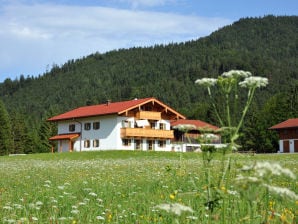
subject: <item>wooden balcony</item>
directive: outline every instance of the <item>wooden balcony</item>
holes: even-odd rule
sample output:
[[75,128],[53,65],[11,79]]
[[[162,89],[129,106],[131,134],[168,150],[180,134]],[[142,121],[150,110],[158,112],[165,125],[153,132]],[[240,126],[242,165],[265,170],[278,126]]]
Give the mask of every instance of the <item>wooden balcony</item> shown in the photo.
[[166,139],[170,139],[174,138],[174,135],[172,130],[160,130],[141,128],[121,128],[121,138],[132,137],[152,138]]
[[136,117],[137,119],[141,119],[156,120],[161,120],[161,112],[149,111],[139,111],[138,113],[137,111]]

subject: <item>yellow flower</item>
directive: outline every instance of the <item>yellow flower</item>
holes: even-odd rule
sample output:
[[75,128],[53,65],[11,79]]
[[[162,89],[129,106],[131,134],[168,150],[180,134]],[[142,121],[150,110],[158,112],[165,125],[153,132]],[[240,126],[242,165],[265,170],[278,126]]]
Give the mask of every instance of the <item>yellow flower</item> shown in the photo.
[[170,199],[174,200],[175,199],[175,195],[174,194],[170,194],[169,198],[170,196]]

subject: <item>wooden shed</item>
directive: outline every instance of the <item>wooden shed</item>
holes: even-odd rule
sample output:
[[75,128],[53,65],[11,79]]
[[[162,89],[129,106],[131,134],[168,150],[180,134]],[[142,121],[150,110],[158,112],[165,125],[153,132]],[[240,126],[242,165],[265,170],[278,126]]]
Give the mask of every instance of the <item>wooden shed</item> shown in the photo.
[[292,118],[287,120],[273,126],[268,129],[272,130],[276,130],[278,132],[279,138],[279,152],[288,153],[298,153],[298,118]]

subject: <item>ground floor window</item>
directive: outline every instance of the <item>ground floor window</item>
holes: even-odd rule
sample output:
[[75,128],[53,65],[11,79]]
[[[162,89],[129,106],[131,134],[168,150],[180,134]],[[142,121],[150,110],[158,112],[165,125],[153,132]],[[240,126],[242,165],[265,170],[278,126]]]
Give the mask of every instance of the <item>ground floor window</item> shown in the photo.
[[85,140],[84,143],[84,148],[90,148],[90,140]]
[[99,139],[94,139],[93,142],[93,146],[94,148],[98,148],[100,146],[100,142]]
[[122,142],[123,146],[130,146],[131,144],[131,139],[122,139]]
[[162,148],[166,147],[166,140],[159,140],[159,144],[158,142],[160,148]]
[[141,149],[141,140],[137,139],[139,140],[135,140],[135,145],[136,143],[135,147],[137,150]]

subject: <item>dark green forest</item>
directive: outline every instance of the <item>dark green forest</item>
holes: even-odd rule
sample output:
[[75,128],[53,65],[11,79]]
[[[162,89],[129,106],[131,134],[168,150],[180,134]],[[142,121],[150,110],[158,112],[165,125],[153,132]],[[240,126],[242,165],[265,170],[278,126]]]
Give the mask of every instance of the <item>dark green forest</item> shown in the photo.
[[[239,142],[242,146],[241,150],[255,150],[259,152],[276,152],[278,145],[276,133],[267,129],[273,125],[292,117],[298,117],[298,62],[297,58],[298,34],[298,16],[269,16],[257,18],[244,18],[228,26],[222,28],[203,38],[186,42],[126,49],[120,49],[101,54],[97,52],[88,56],[78,59],[72,59],[61,65],[53,64],[51,69],[37,77],[20,75],[16,80],[6,79],[0,86],[0,118],[1,128],[5,125],[6,131],[0,134],[0,154],[48,152],[49,148],[48,137],[56,133],[56,126],[45,121],[49,117],[80,106],[102,103],[107,100],[118,101],[136,98],[155,97],[191,119],[198,119],[218,125],[213,112],[205,90],[194,83],[196,79],[207,77],[217,77],[224,72],[234,69],[250,71],[253,75],[267,77],[270,85],[257,91],[252,105],[244,123]],[[240,104],[244,103],[246,95],[240,96]]]

